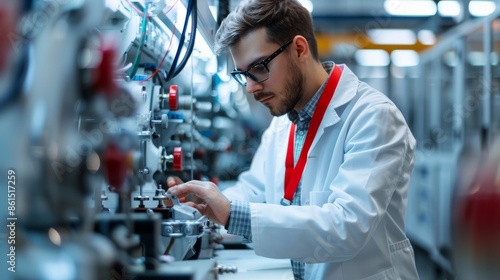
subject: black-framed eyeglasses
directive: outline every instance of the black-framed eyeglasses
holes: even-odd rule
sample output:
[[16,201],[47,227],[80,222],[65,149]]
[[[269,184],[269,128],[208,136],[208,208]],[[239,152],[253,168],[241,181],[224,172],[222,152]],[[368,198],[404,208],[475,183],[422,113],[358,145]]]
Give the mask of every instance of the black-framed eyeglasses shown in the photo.
[[276,51],[268,57],[261,61],[256,63],[249,67],[244,71],[234,70],[231,74],[237,82],[243,86],[247,86],[247,77],[259,83],[268,80],[270,72],[267,66],[271,61],[285,50],[293,41],[293,39],[288,42],[282,46]]

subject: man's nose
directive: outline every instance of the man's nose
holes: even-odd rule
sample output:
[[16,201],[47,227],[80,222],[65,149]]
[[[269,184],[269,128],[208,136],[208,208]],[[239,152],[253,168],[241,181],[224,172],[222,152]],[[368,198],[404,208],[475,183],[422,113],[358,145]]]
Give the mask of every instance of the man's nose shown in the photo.
[[250,94],[254,94],[259,92],[262,91],[263,85],[262,81],[261,83],[257,82],[250,78],[248,78],[247,81],[247,83],[245,87],[247,92]]

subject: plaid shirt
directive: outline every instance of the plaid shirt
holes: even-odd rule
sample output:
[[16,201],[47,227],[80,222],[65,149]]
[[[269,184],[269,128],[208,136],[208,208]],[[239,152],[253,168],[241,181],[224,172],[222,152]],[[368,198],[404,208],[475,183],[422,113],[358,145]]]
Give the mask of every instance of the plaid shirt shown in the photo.
[[[288,113],[288,117],[292,122],[296,124],[294,151],[294,162],[296,164],[303,146],[312,116],[317,104],[326,84],[326,81],[299,113],[293,110]],[[248,202],[238,201],[232,201],[231,206],[228,233],[231,234],[243,236],[247,241],[251,242],[252,238],[251,233],[251,218],[250,205]],[[291,261],[292,269],[295,280],[304,279],[304,263],[292,260]],[[301,205],[301,180],[292,200],[292,205]],[[322,64],[325,70],[330,74],[334,66],[334,62],[326,62]]]

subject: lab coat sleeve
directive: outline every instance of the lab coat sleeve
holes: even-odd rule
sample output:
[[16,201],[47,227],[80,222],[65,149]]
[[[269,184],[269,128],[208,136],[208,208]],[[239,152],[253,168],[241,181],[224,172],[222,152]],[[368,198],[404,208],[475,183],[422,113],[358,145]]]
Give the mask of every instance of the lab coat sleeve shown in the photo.
[[224,190],[223,193],[229,200],[236,200],[252,202],[265,202],[265,192],[263,178],[265,178],[264,172],[266,163],[266,155],[269,153],[268,148],[270,144],[270,140],[273,125],[271,123],[270,127],[264,133],[262,137],[261,142],[255,154],[254,154],[250,168],[246,171],[241,173],[238,177],[236,184]]
[[[307,263],[336,262],[352,259],[361,251],[375,232],[384,215],[394,193],[397,187],[406,188],[409,174],[413,165],[414,140],[409,131],[402,116],[392,103],[381,103],[356,110],[346,122],[343,129],[347,129],[343,145],[344,159],[336,176],[330,184],[330,194],[325,205],[287,206],[251,203],[251,217],[253,242],[256,254],[272,258],[290,258]],[[339,139],[331,139],[333,145]]]

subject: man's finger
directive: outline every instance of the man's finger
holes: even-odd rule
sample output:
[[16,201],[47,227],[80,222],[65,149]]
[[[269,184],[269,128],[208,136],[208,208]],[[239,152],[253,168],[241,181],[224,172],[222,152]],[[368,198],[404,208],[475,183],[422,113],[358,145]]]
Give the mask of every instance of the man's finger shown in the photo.
[[197,181],[193,180],[183,184],[177,185],[168,189],[168,193],[174,194],[179,197],[186,196],[189,194],[193,194],[201,199],[201,201],[207,201],[214,197],[214,190],[217,190],[217,186],[210,182],[201,181]]
[[196,209],[203,215],[206,207],[206,205],[202,204],[197,204],[193,202],[186,202],[185,204]]
[[174,186],[177,185],[182,184],[183,182],[179,177],[175,176],[169,176],[167,179],[167,185],[169,188]]
[[200,192],[199,187],[191,183],[183,183],[185,184],[180,184],[169,188],[168,192],[175,195],[179,197],[182,197],[187,196],[187,195],[192,193],[196,195]]

